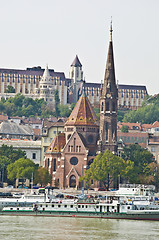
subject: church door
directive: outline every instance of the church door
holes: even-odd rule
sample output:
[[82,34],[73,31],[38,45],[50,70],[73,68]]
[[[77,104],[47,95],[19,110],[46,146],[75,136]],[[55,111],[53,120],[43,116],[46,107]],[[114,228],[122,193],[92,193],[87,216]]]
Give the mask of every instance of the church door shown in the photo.
[[70,178],[69,185],[70,187],[75,188],[76,186],[76,176],[74,175],[73,174]]

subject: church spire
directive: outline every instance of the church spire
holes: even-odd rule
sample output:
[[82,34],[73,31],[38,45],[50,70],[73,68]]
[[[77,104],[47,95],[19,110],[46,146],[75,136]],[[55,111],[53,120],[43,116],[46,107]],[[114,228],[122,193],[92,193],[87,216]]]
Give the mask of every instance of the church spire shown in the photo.
[[110,37],[108,53],[106,66],[104,79],[104,83],[102,89],[102,95],[104,96],[108,94],[116,94],[116,88],[117,90],[115,75],[114,58],[113,48],[112,33],[113,32],[112,25],[112,21],[111,19],[110,30]]
[[114,59],[113,52],[112,31],[113,33],[112,26],[112,22],[111,20],[110,31],[110,37],[108,53],[106,66],[104,78],[104,82],[101,87],[100,108],[100,130],[99,151],[103,152],[107,149],[115,153],[117,152],[117,105],[118,91],[116,83],[115,74]]

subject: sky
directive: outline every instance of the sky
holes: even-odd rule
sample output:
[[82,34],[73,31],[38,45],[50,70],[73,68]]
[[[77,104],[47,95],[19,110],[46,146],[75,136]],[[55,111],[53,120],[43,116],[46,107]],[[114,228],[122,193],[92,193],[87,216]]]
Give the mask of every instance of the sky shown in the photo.
[[149,94],[154,94],[159,93],[159,0],[78,0],[80,1],[71,0],[0,0],[0,68],[26,69],[27,67],[40,66],[43,68],[48,64],[50,68],[58,72],[64,72],[66,77],[69,77],[70,66],[77,54],[81,62],[86,82],[101,83],[104,77],[109,41],[109,34],[111,15],[113,23],[113,41],[116,78],[120,84],[124,84],[145,85]]

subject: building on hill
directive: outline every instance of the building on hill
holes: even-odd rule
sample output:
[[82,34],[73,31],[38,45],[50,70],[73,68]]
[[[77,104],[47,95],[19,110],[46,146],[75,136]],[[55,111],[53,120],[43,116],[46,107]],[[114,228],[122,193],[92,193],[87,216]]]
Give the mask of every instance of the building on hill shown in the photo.
[[[4,98],[7,99],[11,97],[14,97],[17,93],[21,93],[26,97],[30,97],[34,99],[36,98],[40,98],[44,97],[48,104],[52,103],[54,99],[53,91],[58,88],[61,104],[67,104],[67,97],[68,85],[69,87],[71,81],[70,79],[66,79],[65,74],[62,72],[56,72],[52,69],[48,69],[48,67],[47,66],[45,70],[40,67],[34,67],[32,68],[27,68],[26,70],[14,69],[0,69],[0,99]],[[6,93],[6,90],[8,85],[14,87],[15,91],[15,93]],[[50,82],[46,81],[46,85],[44,82],[46,79]]]
[[[77,101],[84,91],[92,105],[98,108],[99,106],[99,101],[101,94],[101,83],[93,83],[85,82],[83,78],[83,74],[82,65],[77,55],[74,60],[70,67],[69,78],[66,78],[64,72],[56,72],[52,69],[49,69],[47,65],[45,69],[43,69],[40,67],[27,68],[26,70],[14,69],[4,69],[0,68],[0,99],[7,99],[14,96],[18,93],[22,94],[26,97],[37,99],[44,98],[48,105],[54,106],[55,103],[54,98],[54,92],[56,88],[59,92],[60,104],[67,104],[76,103]],[[118,84],[118,109],[138,109],[141,105],[144,99],[147,94],[146,86],[134,85],[128,85]],[[7,86],[11,86],[15,89],[15,93],[6,93]]]

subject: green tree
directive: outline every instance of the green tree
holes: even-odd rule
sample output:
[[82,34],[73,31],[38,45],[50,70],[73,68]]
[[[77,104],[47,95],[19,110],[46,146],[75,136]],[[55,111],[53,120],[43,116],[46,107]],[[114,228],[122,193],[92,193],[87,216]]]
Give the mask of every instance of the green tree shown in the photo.
[[159,93],[158,95],[152,96],[147,96],[145,100],[142,105],[142,107],[137,110],[134,110],[130,111],[124,115],[123,122],[137,122],[146,123],[150,124],[156,121],[159,121]]
[[12,181],[18,178],[19,180],[19,178],[26,179],[31,179],[32,175],[35,171],[36,167],[35,163],[31,160],[27,158],[21,158],[19,159],[13,163],[9,164],[7,168],[8,175],[8,179]]
[[56,117],[60,116],[59,105],[60,104],[59,93],[57,89],[56,89],[54,93],[55,101],[55,107]]
[[133,162],[134,163],[134,167],[130,173],[129,176],[129,181],[132,183],[139,183],[145,181],[144,183],[148,183],[146,181],[146,179],[148,179],[148,176],[153,176],[154,174],[151,169],[151,163],[153,163],[153,156],[148,150],[141,147],[141,146],[137,144],[133,144],[123,148],[122,158],[125,160],[129,160]]
[[6,89],[5,88],[5,93],[15,93],[15,88],[12,86],[8,85]]
[[1,177],[0,182],[2,180],[4,182],[8,181],[7,180],[7,166],[11,163],[11,159],[7,158],[9,157],[3,156],[0,155],[0,169]]
[[101,152],[94,160],[89,169],[85,171],[85,176],[81,178],[81,180],[85,180],[88,184],[90,184],[90,180],[93,180],[101,182],[108,190],[110,185],[113,182],[116,187],[117,183],[117,180],[119,176],[127,177],[129,176],[129,172],[132,171],[133,167],[133,163],[129,160],[124,161],[123,159],[115,155],[111,152],[108,150],[106,150],[103,155]]
[[20,158],[26,158],[26,153],[20,149],[16,150],[13,149],[13,146],[8,146],[3,144],[0,148],[0,156],[4,156],[10,159],[10,162],[13,163]]
[[51,185],[52,177],[49,173],[47,169],[42,167],[39,167],[37,171],[35,173],[34,183],[36,184],[40,184],[42,186],[46,186],[49,182]]
[[121,132],[126,132],[127,134],[128,130],[128,126],[126,125],[122,125],[121,130]]
[[69,105],[65,105],[61,104],[62,105],[58,105],[59,111],[61,117],[69,117],[69,116],[71,112],[71,109],[67,106]]

